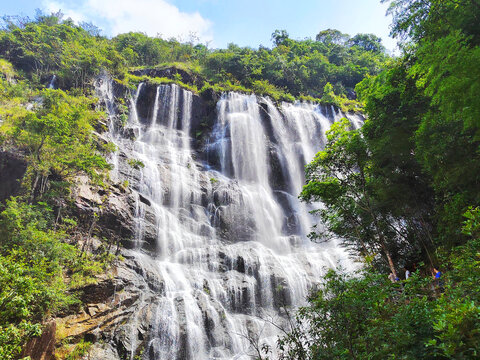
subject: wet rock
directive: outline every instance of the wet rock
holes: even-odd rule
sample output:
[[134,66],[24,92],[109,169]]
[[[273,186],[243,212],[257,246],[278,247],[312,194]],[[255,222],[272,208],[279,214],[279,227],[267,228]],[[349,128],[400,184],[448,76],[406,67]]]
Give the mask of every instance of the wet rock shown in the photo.
[[141,179],[141,172],[139,168],[136,168],[129,163],[129,160],[136,160],[135,156],[130,152],[132,151],[126,152],[131,149],[125,147],[122,152],[119,153],[118,166],[117,171],[120,179],[118,180],[127,181],[130,189],[138,191],[139,190],[139,186]]
[[241,273],[245,273],[245,260],[240,256],[237,257],[236,266],[236,270],[240,272]]
[[157,85],[150,83],[145,83],[138,95],[137,106],[137,113],[140,123],[147,124],[151,122],[153,107],[155,101]]
[[189,359],[188,344],[188,333],[186,312],[184,299],[178,296],[175,300],[175,304],[177,315],[177,319],[179,326],[178,350],[176,360],[184,360]]
[[129,127],[127,128],[123,128],[122,131],[122,135],[123,137],[132,141],[133,141],[139,136],[139,132],[138,128],[135,128]]
[[290,291],[286,279],[273,275],[271,275],[271,282],[273,297],[273,303],[274,307],[278,309],[282,307],[291,306],[292,302]]
[[90,185],[87,177],[78,177],[76,191],[74,196],[75,200],[76,215],[80,218],[81,224],[90,234],[92,228],[101,237],[105,237],[109,239],[116,239],[124,244],[128,247],[132,240],[134,232],[134,201],[130,193],[123,191],[119,187],[111,186],[107,192],[103,189]]
[[154,293],[159,295],[164,295],[165,293],[165,285],[163,279],[159,278],[158,274],[148,271],[145,274],[148,286]]
[[114,97],[118,99],[120,98],[124,98],[130,95],[131,94],[131,90],[126,86],[120,82],[118,81],[113,81],[113,93]]
[[256,226],[253,219],[246,214],[241,212],[234,206],[220,206],[215,213],[214,225],[218,229],[220,237],[224,240],[230,242],[242,242],[251,241],[254,239]]
[[272,121],[271,116],[269,112],[269,107],[268,105],[263,98],[257,98],[257,99],[259,106],[259,111],[263,126],[265,130],[265,132],[270,142],[274,142],[274,134]]
[[191,128],[190,133],[191,137],[197,140],[201,135],[205,135],[208,130],[212,128],[215,120],[215,114],[213,110],[209,108],[207,103],[200,97],[195,94],[192,99],[192,107]]
[[279,152],[277,148],[273,143],[269,143],[268,151],[267,153],[269,165],[269,180],[271,188],[274,190],[288,191],[287,179],[286,179],[284,174],[279,156]]
[[143,203],[148,206],[151,206],[151,204],[150,200],[146,198],[146,197],[141,194],[139,194],[139,200]]
[[141,207],[142,205],[141,213],[143,213],[143,219],[137,219],[138,223],[139,222],[138,226],[139,230],[136,241],[135,247],[140,248],[149,252],[153,255],[155,255],[158,247],[158,228],[157,223],[156,216],[152,208],[142,202]]
[[219,346],[225,345],[225,340],[229,337],[226,329],[227,327],[225,314],[223,309],[216,303],[210,303],[205,295],[197,292],[196,300],[197,298],[197,303],[202,314],[203,324],[209,345],[212,348]]

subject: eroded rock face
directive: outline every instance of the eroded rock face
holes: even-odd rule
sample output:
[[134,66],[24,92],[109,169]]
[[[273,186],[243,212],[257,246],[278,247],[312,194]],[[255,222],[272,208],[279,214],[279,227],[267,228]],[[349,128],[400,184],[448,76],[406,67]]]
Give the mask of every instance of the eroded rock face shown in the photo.
[[[155,315],[158,299],[162,294],[164,284],[155,273],[146,271],[128,251],[124,249],[121,253],[125,260],[117,263],[112,270],[98,279],[98,283],[84,287],[81,292],[82,309],[77,313],[57,319],[57,336],[59,341],[66,339],[71,342],[77,342],[83,339],[93,344],[90,353],[90,359],[108,360],[129,359],[139,354],[144,347],[147,333]],[[35,360],[44,358],[31,358]]]
[[[157,101],[160,103],[157,111],[157,119],[164,118],[170,116],[168,105],[165,101],[165,94],[161,91],[165,89],[165,86],[160,86],[160,94],[158,91],[159,85],[148,82],[146,82],[139,91],[136,105],[138,119],[141,124],[151,124],[153,121],[155,102]],[[189,135],[195,140],[193,145],[201,144],[197,140],[204,132],[209,130],[213,125],[215,114],[215,106],[212,106],[216,98],[215,93],[205,95],[206,99],[194,94],[192,96],[192,104],[190,118],[190,131]],[[184,115],[182,112],[184,99],[179,91],[178,100],[179,101],[177,111],[180,118]],[[132,138],[132,133],[135,131],[127,126],[125,132],[127,136]],[[143,70],[147,72],[157,71],[159,70]]]
[[134,234],[134,200],[131,192],[117,184],[105,189],[89,184],[87,177],[78,177],[75,192],[75,202],[76,214],[86,232],[91,235],[95,234],[102,237],[120,242],[124,247],[133,248],[134,244],[132,239]]

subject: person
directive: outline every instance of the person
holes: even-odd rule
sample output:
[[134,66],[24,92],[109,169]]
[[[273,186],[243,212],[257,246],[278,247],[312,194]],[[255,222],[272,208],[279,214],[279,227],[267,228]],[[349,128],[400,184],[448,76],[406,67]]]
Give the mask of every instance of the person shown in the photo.
[[408,278],[409,278],[411,274],[407,267],[404,267],[405,271],[405,279],[408,280]]
[[442,293],[444,292],[443,281],[441,278],[442,276],[442,272],[437,269],[438,268],[433,267],[433,271],[434,285],[438,292]]
[[388,277],[388,278],[393,284],[396,280],[396,278],[394,274],[392,273],[394,272],[391,272]]

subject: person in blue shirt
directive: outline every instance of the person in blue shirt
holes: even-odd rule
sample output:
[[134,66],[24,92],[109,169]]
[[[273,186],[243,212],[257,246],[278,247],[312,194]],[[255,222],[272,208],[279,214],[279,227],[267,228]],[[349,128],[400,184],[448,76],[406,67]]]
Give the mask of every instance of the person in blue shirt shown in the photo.
[[441,293],[443,293],[444,292],[443,281],[441,280],[442,274],[443,273],[434,267],[433,270],[434,284],[437,289],[435,289]]

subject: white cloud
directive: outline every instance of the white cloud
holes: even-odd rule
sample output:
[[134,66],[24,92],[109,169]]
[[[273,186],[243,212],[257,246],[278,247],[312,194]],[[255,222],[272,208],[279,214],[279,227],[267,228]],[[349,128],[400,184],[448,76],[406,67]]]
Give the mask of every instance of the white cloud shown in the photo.
[[44,4],[44,9],[46,13],[56,12],[60,9],[66,18],[70,18],[76,22],[77,23],[79,23],[87,20],[82,13],[76,11],[72,9],[68,9],[64,4],[59,3],[55,1],[44,1],[43,6]]
[[175,6],[163,0],[83,0],[71,5],[53,0],[44,0],[44,8],[48,11],[56,11],[60,9],[67,17],[71,17],[75,21],[90,21],[112,35],[133,31],[145,32],[152,37],[158,34],[167,39],[173,37],[187,41],[193,32],[202,42],[212,41],[212,24],[209,20],[202,17],[198,12],[190,13],[182,12]]

